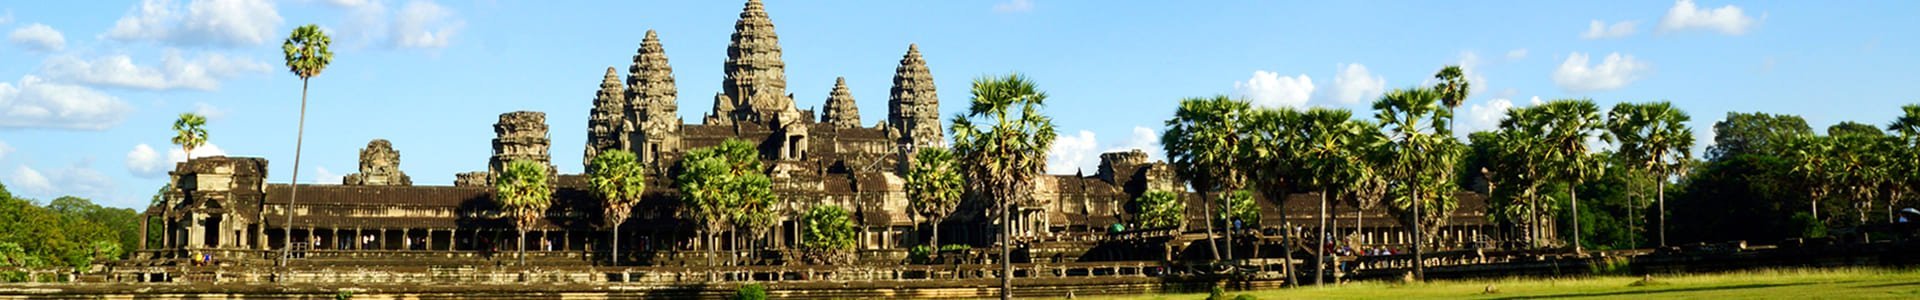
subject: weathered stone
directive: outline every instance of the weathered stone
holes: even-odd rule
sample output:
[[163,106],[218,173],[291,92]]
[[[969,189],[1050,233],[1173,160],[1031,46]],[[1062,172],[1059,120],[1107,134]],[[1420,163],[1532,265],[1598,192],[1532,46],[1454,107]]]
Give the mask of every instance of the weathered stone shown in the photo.
[[501,114],[494,128],[497,136],[493,141],[493,154],[489,162],[488,179],[497,178],[509,162],[516,160],[529,160],[545,166],[549,174],[553,174],[549,150],[550,144],[545,116],[543,112],[518,111]]
[[888,104],[889,111],[888,132],[896,140],[898,155],[902,158],[897,168],[903,173],[917,149],[925,147],[945,147],[945,142],[938,109],[938,99],[932,75],[915,44],[910,44],[907,52],[900,61],[894,77]]
[[481,187],[490,186],[488,179],[488,172],[474,171],[476,172],[467,172],[457,173],[454,185],[462,187]]
[[839,77],[826,102],[820,122],[832,125],[834,127],[849,128],[860,127],[860,118],[857,105],[848,88],[844,77]]
[[678,135],[682,122],[677,111],[677,89],[669,62],[656,32],[650,29],[633,58],[634,64],[629,68],[627,95],[626,127],[624,131],[625,141],[620,147],[633,150],[642,163],[651,164],[659,160],[662,153],[680,152],[680,140]]
[[360,152],[359,172],[343,177],[343,184],[347,185],[404,186],[412,186],[411,178],[400,169],[400,154],[394,149],[389,141],[384,139],[376,139],[369,142],[367,146]]
[[624,113],[628,109],[626,88],[620,82],[615,68],[608,67],[601,84],[601,89],[597,92],[589,115],[586,145],[584,149],[583,164],[589,164],[595,156],[606,151],[618,149],[623,146],[622,140],[624,136],[621,132],[626,123]]
[[733,103],[733,111],[715,110],[714,115],[731,114],[734,121],[755,122],[769,122],[788,110],[796,110],[791,96],[786,90],[785,65],[781,58],[782,53],[774,27],[760,0],[750,0],[745,5],[735,25],[735,29],[728,47],[728,58],[725,63],[722,91]]

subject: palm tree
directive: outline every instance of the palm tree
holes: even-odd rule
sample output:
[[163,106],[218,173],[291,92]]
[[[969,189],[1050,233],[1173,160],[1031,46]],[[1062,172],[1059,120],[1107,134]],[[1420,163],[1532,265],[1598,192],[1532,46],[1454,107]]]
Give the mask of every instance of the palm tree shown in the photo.
[[1688,114],[1674,107],[1667,101],[1642,104],[1623,103],[1615,105],[1609,114],[1606,126],[1613,138],[1618,141],[1618,153],[1625,155],[1635,168],[1649,172],[1656,178],[1657,208],[1657,240],[1660,247],[1666,247],[1664,198],[1665,186],[1672,176],[1685,172],[1685,167],[1691,159],[1690,149],[1694,140],[1691,129],[1684,123],[1691,121]]
[[526,233],[528,229],[538,224],[545,216],[545,212],[551,203],[552,195],[552,188],[548,182],[549,174],[546,166],[529,160],[516,160],[509,163],[496,180],[494,200],[512,221],[519,233],[518,250],[520,263],[525,264]]
[[316,25],[310,24],[295,28],[282,45],[285,56],[285,64],[291,72],[302,80],[302,97],[296,137],[296,150],[292,173],[292,184],[289,190],[289,200],[287,206],[287,222],[283,233],[290,245],[285,245],[280,263],[284,266],[290,257],[293,217],[292,208],[297,200],[298,190],[298,176],[304,137],[304,119],[306,114],[307,94],[310,79],[320,74],[330,63],[333,55],[328,48],[330,43],[330,37]]
[[[1441,101],[1448,109],[1450,116],[1454,113],[1456,108],[1462,105],[1470,92],[1470,82],[1465,78],[1463,69],[1458,65],[1447,65],[1435,74],[1433,78],[1441,81],[1435,87],[1441,94]],[[1448,128],[1454,127],[1451,119],[1449,119]]]
[[956,169],[954,155],[947,149],[935,147],[921,148],[916,154],[906,178],[908,198],[913,209],[914,214],[926,220],[930,225],[931,233],[930,246],[937,256],[939,249],[939,223],[956,209],[965,183],[961,176],[960,170]]
[[1547,125],[1546,120],[1549,115],[1540,106],[1529,108],[1512,108],[1507,111],[1505,117],[1500,121],[1496,149],[1497,163],[1494,170],[1503,181],[1499,183],[1513,191],[1512,195],[1527,202],[1526,210],[1527,238],[1530,247],[1539,247],[1539,242],[1546,237],[1542,227],[1544,223],[1539,205],[1537,190],[1544,181],[1544,176],[1550,169],[1544,165],[1548,161],[1545,142]]
[[625,150],[612,150],[595,156],[590,162],[588,174],[591,191],[602,201],[603,215],[607,227],[611,229],[611,249],[609,257],[611,264],[618,265],[620,254],[618,250],[621,225],[628,219],[634,206],[641,201],[646,189],[645,172],[633,153]]
[[[1359,123],[1349,120],[1352,115],[1350,110],[1315,108],[1298,115],[1297,147],[1291,148],[1299,160],[1301,179],[1306,186],[1317,187],[1322,191],[1317,224],[1321,244],[1329,241],[1327,227],[1329,196],[1351,185],[1361,177],[1367,162],[1362,154],[1354,152],[1355,148],[1351,144],[1362,136],[1365,128]],[[1325,253],[1326,247],[1322,246],[1315,249],[1316,259],[1314,280],[1316,285],[1322,284],[1324,279]]]
[[744,226],[750,230],[764,229],[769,226],[746,226],[769,224],[772,218],[773,202],[778,201],[772,191],[771,182],[764,172],[754,144],[736,139],[729,139],[716,146],[696,149],[689,152],[681,161],[682,172],[673,180],[683,197],[683,217],[698,223],[708,249],[708,264],[712,266],[717,244],[714,235],[729,227],[740,228]]
[[207,120],[203,116],[193,113],[181,113],[173,125],[173,129],[177,135],[171,139],[172,143],[181,147],[186,154],[187,159],[192,160],[191,152],[196,148],[205,144],[208,140],[208,133],[204,126]]
[[1787,148],[1787,156],[1793,164],[1793,172],[1799,175],[1808,186],[1808,192],[1810,209],[1809,214],[1816,222],[1821,220],[1819,212],[1820,202],[1830,191],[1833,174],[1830,159],[1834,153],[1833,140],[1827,137],[1811,135],[1804,135],[1790,139]]
[[1011,299],[1011,278],[1013,274],[1010,262],[1011,228],[1016,203],[1026,208],[1034,205],[1031,191],[1035,182],[1046,170],[1045,155],[1057,136],[1052,119],[1041,112],[1047,97],[1032,80],[1017,74],[976,78],[972,84],[970,104],[967,112],[953,117],[951,128],[955,144],[954,151],[963,168],[961,172],[967,180],[967,189],[974,195],[1000,201],[1001,225],[1002,299]]
[[1444,110],[1440,101],[1441,93],[1431,88],[1413,88],[1390,91],[1372,105],[1376,112],[1376,117],[1391,134],[1389,138],[1394,168],[1390,173],[1405,180],[1398,185],[1410,191],[1403,194],[1405,199],[1389,208],[1403,207],[1412,211],[1409,217],[1401,220],[1412,228],[1414,237],[1413,251],[1416,279],[1424,280],[1423,244],[1427,238],[1423,233],[1422,227],[1427,227],[1423,210],[1434,202],[1423,199],[1422,188],[1437,188],[1451,185],[1438,183],[1445,180],[1449,167],[1449,144],[1453,144],[1450,129],[1442,125],[1452,119],[1450,111]]
[[1894,218],[1892,210],[1903,193],[1913,188],[1912,184],[1920,179],[1920,104],[1909,104],[1902,106],[1903,114],[1887,125],[1887,130],[1895,134],[1898,139],[1890,160],[1891,165],[1895,170],[1890,174],[1899,174],[1889,180],[1891,188],[1888,206],[1888,218],[1890,223]]
[[[1167,128],[1162,136],[1162,145],[1176,172],[1191,183],[1192,187],[1200,193],[1202,198],[1211,201],[1217,198],[1224,205],[1228,193],[1242,188],[1247,175],[1242,172],[1243,165],[1247,163],[1238,158],[1246,156],[1242,151],[1262,151],[1268,147],[1242,150],[1245,119],[1252,112],[1249,102],[1229,98],[1223,95],[1209,98],[1183,98],[1173,117],[1165,122]],[[1211,252],[1215,259],[1220,259],[1219,246],[1214,240],[1213,219],[1205,223]],[[1228,234],[1227,239],[1228,248],[1226,258],[1231,259],[1232,234]],[[1213,215],[1210,204],[1201,206],[1210,219]]]
[[[1298,133],[1300,113],[1291,108],[1249,109],[1239,120],[1236,136],[1226,137],[1241,139],[1234,144],[1209,144],[1204,141],[1188,139],[1182,148],[1211,151],[1234,151],[1232,167],[1223,171],[1240,171],[1247,184],[1265,195],[1268,200],[1277,203],[1283,216],[1289,213],[1286,209],[1285,200],[1298,170],[1294,155],[1302,140]],[[1285,230],[1283,238],[1284,242],[1282,251],[1287,261],[1293,261],[1294,247],[1298,241],[1293,230]],[[1294,271],[1289,264],[1285,272],[1288,284],[1297,284]],[[1195,187],[1205,194],[1206,190],[1202,181],[1215,182],[1220,180],[1196,180]],[[1201,169],[1195,171],[1213,171],[1217,173],[1222,170]],[[1281,225],[1286,228],[1294,228],[1291,223]],[[1209,172],[1191,172],[1197,175],[1205,175]],[[1201,164],[1196,164],[1192,167],[1199,168]],[[1167,139],[1177,138],[1168,135]],[[1255,257],[1259,252],[1256,247]]]
[[1575,253],[1584,253],[1581,241],[1577,190],[1585,180],[1598,177],[1604,169],[1589,151],[1588,140],[1593,138],[1608,139],[1600,134],[1602,124],[1598,107],[1592,100],[1578,99],[1563,99],[1549,102],[1542,106],[1547,115],[1546,150],[1555,175],[1569,184],[1568,194],[1570,199],[1573,249]]

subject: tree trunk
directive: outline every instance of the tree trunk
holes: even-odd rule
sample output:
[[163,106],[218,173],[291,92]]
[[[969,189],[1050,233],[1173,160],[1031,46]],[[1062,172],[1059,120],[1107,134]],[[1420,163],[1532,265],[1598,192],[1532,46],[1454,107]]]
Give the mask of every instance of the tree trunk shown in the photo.
[[1540,240],[1544,237],[1541,231],[1540,216],[1538,209],[1538,199],[1535,188],[1529,186],[1528,191],[1528,221],[1527,228],[1529,249],[1537,249],[1540,245]]
[[1321,200],[1319,205],[1318,222],[1318,244],[1315,249],[1316,256],[1314,280],[1316,285],[1320,285],[1324,284],[1324,269],[1327,262],[1325,258],[1329,240],[1327,226],[1327,204],[1328,190],[1323,190],[1321,194]]
[[1578,182],[1574,182],[1569,188],[1571,210],[1572,238],[1574,253],[1579,254],[1583,253],[1583,246],[1581,242],[1580,222],[1580,218],[1577,194]]
[[1657,217],[1658,235],[1658,245],[1663,248],[1667,246],[1665,217],[1666,215],[1664,207],[1665,178],[1661,178],[1657,185],[1658,185],[1658,198],[1657,203],[1659,216]]
[[1226,227],[1223,231],[1225,232],[1224,240],[1226,245],[1225,250],[1225,259],[1230,261],[1234,259],[1233,251],[1234,243],[1233,237],[1236,229],[1233,223],[1233,209],[1231,201],[1233,191],[1230,190],[1221,195],[1221,201],[1223,204],[1223,212],[1227,217],[1221,219],[1225,221],[1222,225]]
[[1420,186],[1416,175],[1415,183],[1410,186],[1411,206],[1413,206],[1413,215],[1414,221],[1412,222],[1413,240],[1412,251],[1414,262],[1414,274],[1415,280],[1424,282],[1424,264],[1422,244],[1426,241],[1422,231],[1423,224],[1422,205],[1420,198]]
[[1212,225],[1212,221],[1214,216],[1211,212],[1211,208],[1213,204],[1207,192],[1202,192],[1201,196],[1203,199],[1203,208],[1204,220],[1203,224],[1207,233],[1206,236],[1209,250],[1216,261],[1221,259],[1219,248],[1219,244],[1216,240],[1215,232]]
[[612,242],[610,246],[609,259],[611,265],[618,266],[619,262],[620,254],[618,250],[619,246],[619,240],[620,236],[619,231],[619,224],[614,224],[612,231]]
[[284,212],[287,216],[287,222],[283,230],[285,243],[283,243],[283,255],[279,265],[284,266],[289,265],[287,260],[291,259],[292,240],[291,229],[293,225],[294,205],[297,201],[299,168],[301,160],[301,151],[303,147],[304,127],[304,122],[307,100],[308,79],[302,77],[302,94],[299,119],[298,120],[296,140],[296,150],[292,173],[292,180],[289,185],[289,199]]
[[1014,274],[1011,266],[1010,245],[1010,239],[1012,223],[1012,206],[1009,199],[1002,199],[1002,234],[1000,238],[1001,246],[1001,260],[1003,272],[1001,279],[1001,298],[1004,300],[1010,300],[1013,298],[1011,288],[1011,279]]
[[518,264],[523,266],[527,264],[525,262],[526,234],[527,230],[523,228],[518,230],[519,234],[518,239],[518,251]]
[[932,232],[930,237],[932,258],[931,256],[930,259],[937,258],[941,256],[939,241],[939,229],[938,231],[939,222],[937,221],[930,220],[930,227]]

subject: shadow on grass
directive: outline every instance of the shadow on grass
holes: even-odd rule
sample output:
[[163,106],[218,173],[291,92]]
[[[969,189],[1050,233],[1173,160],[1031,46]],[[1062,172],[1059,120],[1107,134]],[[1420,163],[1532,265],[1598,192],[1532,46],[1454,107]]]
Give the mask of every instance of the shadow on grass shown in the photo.
[[1668,289],[1650,290],[1636,290],[1609,292],[1579,293],[1554,294],[1504,297],[1491,299],[1523,299],[1556,298],[1595,297],[1633,295],[1651,295],[1664,293],[1685,292],[1710,291],[1780,287],[1810,285],[1815,283],[1782,283],[1778,284],[1752,284],[1721,286]]
[[1888,288],[1892,287],[1913,286],[1920,286],[1920,282],[1907,282],[1903,283],[1891,283],[1871,285],[1856,286],[1853,288]]

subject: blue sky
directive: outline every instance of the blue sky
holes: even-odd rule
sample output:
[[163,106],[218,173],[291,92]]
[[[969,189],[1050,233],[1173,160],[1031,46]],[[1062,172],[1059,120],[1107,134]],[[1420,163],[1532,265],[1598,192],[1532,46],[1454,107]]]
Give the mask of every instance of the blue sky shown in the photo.
[[[1731,110],[1799,114],[1819,128],[1845,119],[1884,125],[1902,104],[1920,102],[1903,87],[1920,80],[1919,2],[1907,1],[1774,2],[1682,1],[1199,1],[767,1],[781,39],[791,92],[802,109],[822,106],[836,76],[845,76],[867,124],[884,120],[889,78],[908,44],[917,42],[936,78],[945,115],[963,110],[972,78],[1018,71],[1030,75],[1051,95],[1049,109],[1063,131],[1050,163],[1054,173],[1092,172],[1099,152],[1136,147],[1156,149],[1157,133],[1179,98],[1226,94],[1246,97],[1262,105],[1350,107],[1370,116],[1365,106],[1383,90],[1424,84],[1442,64],[1464,64],[1476,88],[1458,121],[1469,130],[1490,127],[1506,107],[1559,98],[1586,97],[1605,104],[1669,99],[1692,114],[1703,147],[1711,137],[1710,125]],[[77,1],[0,1],[0,180],[16,195],[44,199],[73,194],[120,207],[140,207],[163,184],[171,162],[184,157],[169,142],[171,121],[182,111],[211,114],[211,153],[268,157],[272,182],[289,181],[301,82],[282,67],[278,44],[294,26],[318,23],[334,36],[335,63],[313,81],[301,182],[338,183],[340,176],[357,171],[357,151],[373,138],[388,138],[403,155],[402,168],[421,184],[450,184],[454,173],[484,169],[496,115],[521,109],[547,112],[555,164],[564,172],[579,172],[588,109],[606,67],[626,69],[646,29],[658,30],[676,73],[682,118],[696,123],[719,87],[727,39],[743,1],[612,1],[152,0],[137,2]]]

